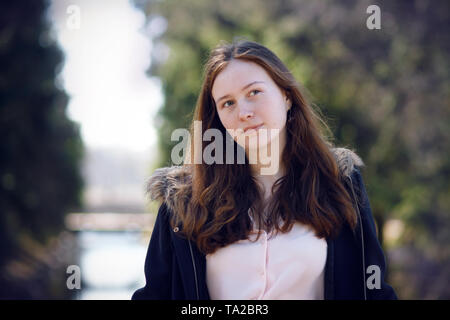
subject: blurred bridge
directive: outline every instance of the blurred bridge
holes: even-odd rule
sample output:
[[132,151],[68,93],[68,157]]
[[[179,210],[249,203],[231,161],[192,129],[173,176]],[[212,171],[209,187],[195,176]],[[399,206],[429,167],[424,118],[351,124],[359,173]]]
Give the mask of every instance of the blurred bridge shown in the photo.
[[65,223],[67,228],[72,231],[128,231],[151,232],[155,221],[156,215],[147,213],[71,213],[66,216]]

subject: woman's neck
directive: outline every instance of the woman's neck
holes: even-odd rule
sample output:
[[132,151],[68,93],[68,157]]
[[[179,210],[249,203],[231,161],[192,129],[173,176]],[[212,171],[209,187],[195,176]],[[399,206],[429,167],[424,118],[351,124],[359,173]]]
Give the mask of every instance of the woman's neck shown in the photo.
[[[274,139],[278,139],[267,144],[266,146],[258,150],[257,156],[247,154],[248,157],[257,160],[255,161],[250,161],[250,167],[253,176],[261,186],[263,191],[262,195],[265,200],[269,199],[272,195],[271,191],[272,187],[277,180],[285,175],[285,168],[281,158],[285,146],[286,136],[284,131]],[[273,143],[277,143],[277,148],[272,148]]]
[[285,168],[280,163],[280,165],[277,171],[273,174],[267,175],[261,174],[261,169],[260,165],[251,165],[251,168],[253,176],[261,187],[263,192],[262,196],[264,200],[268,200],[272,196],[272,192],[271,191],[273,186],[276,181],[285,175]]

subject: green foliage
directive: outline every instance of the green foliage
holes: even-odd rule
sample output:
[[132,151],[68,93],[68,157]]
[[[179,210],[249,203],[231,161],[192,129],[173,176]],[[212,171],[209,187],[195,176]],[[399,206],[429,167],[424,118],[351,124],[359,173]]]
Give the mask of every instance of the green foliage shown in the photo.
[[[41,293],[38,298],[52,294],[43,286],[31,289],[33,279],[25,277],[18,283],[19,270],[14,271],[13,265],[23,263],[24,258],[30,268],[38,258],[36,247],[45,249],[48,242],[64,229],[64,217],[67,212],[80,209],[81,203],[81,192],[83,185],[80,169],[84,148],[80,137],[79,126],[67,118],[66,109],[68,99],[65,93],[55,85],[55,79],[63,58],[61,51],[50,38],[49,22],[44,18],[48,4],[45,0],[28,2],[2,2],[0,14],[3,25],[0,31],[0,204],[0,297],[19,298],[34,297],[30,290]],[[27,275],[38,275],[32,270]],[[30,284],[20,287],[28,281]]]
[[[450,255],[448,247],[450,240],[450,183],[450,164],[449,51],[449,1],[375,1],[381,10],[381,30],[370,30],[366,27],[367,9],[371,1],[265,1],[251,0],[245,1],[229,0],[225,1],[167,0],[148,3],[146,10],[150,19],[161,14],[167,20],[167,31],[155,41],[165,43],[170,49],[169,59],[165,63],[152,67],[151,73],[162,78],[166,102],[159,115],[159,138],[162,155],[161,166],[170,164],[170,134],[174,128],[187,127],[200,89],[203,63],[209,50],[223,40],[231,41],[237,36],[260,42],[276,53],[310,92],[330,123],[338,144],[354,148],[363,157],[366,167],[363,173],[382,242],[384,221],[394,218],[401,219],[407,226],[396,250],[410,252],[413,247],[415,260],[393,260],[392,278],[401,298],[450,298],[449,287],[433,285],[437,282],[449,283]],[[433,270],[434,280],[425,276],[429,270]],[[429,290],[422,291],[422,283],[429,283]],[[427,264],[419,264],[419,259],[426,259]]]

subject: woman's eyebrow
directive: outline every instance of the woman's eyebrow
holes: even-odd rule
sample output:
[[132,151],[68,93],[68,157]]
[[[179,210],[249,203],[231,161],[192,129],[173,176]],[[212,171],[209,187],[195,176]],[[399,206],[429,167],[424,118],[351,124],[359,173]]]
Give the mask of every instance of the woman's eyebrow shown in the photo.
[[[243,91],[252,85],[258,83],[264,83],[264,81],[254,81],[244,86],[241,90],[242,91]],[[218,99],[217,102],[218,103],[223,99],[228,98],[226,97],[230,97],[230,95],[228,94],[226,95],[225,95]]]

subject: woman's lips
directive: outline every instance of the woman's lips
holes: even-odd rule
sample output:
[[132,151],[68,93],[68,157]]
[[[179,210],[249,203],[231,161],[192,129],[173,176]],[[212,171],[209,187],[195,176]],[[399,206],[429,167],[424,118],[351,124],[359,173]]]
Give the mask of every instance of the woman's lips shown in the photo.
[[259,129],[264,125],[262,124],[255,126],[246,128],[244,129],[244,133],[247,133],[248,131],[255,130],[255,131]]

